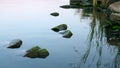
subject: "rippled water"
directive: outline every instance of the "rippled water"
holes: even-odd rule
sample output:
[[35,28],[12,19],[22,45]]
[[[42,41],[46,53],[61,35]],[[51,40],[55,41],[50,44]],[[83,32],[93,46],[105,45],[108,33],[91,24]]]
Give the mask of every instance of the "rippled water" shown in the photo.
[[[51,0],[53,1],[47,0],[0,0],[0,55],[1,53],[0,60],[0,68],[119,68],[119,47],[115,46],[113,46],[107,42],[107,40],[104,27],[105,22],[103,21],[107,18],[104,18],[104,13],[100,13],[95,11],[96,10],[91,10],[92,12],[88,14],[89,13],[86,13],[84,9],[64,9],[59,7],[59,6],[69,4],[69,0]],[[24,54],[26,50],[36,45],[37,45],[48,50],[50,54],[47,58],[43,59],[39,58],[31,59],[32,58],[23,57]],[[51,28],[61,24],[67,24],[68,28],[73,34],[71,38],[63,38],[62,35],[51,30]],[[20,49],[9,49],[7,48],[7,44],[14,39],[19,39],[23,40],[23,43]],[[60,15],[57,17],[52,16],[49,14],[53,12],[59,12]]]

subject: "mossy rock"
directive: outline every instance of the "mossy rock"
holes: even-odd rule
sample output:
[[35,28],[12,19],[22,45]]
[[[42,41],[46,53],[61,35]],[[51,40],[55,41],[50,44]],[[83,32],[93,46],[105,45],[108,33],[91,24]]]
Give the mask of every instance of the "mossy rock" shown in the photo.
[[38,49],[42,49],[38,46],[35,46],[30,49],[26,51],[28,52],[34,52],[40,50]]
[[32,49],[27,50],[25,55],[24,56],[24,57],[35,58],[45,58],[50,55],[49,54],[49,53],[47,49],[42,49],[38,46],[35,46],[31,48]]
[[41,49],[38,51],[38,55],[40,56],[37,57],[42,58],[46,58],[47,55],[48,57],[49,53],[46,49]]
[[66,30],[67,29],[67,25],[65,24],[59,24],[61,25],[56,26],[51,29],[52,30],[56,32],[58,32],[62,30]]
[[49,15],[55,16],[59,16],[59,13],[58,12],[54,12]]

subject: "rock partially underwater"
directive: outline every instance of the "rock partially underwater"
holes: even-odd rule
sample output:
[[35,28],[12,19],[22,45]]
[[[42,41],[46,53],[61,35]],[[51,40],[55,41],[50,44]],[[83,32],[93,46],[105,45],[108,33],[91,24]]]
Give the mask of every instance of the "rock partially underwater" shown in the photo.
[[67,29],[67,25],[65,24],[59,24],[61,25],[56,26],[51,29],[52,30],[56,32],[58,32],[62,30],[66,30]]
[[88,7],[92,7],[92,4],[87,2],[82,3],[84,2],[79,3],[81,2],[77,2],[75,1],[74,3],[74,1],[69,4],[71,5],[63,5],[59,7],[66,9],[73,8],[77,8]]
[[59,16],[59,13],[58,12],[54,12],[49,15],[55,16]]
[[69,5],[63,5],[59,7],[67,9],[72,8],[80,8],[81,6]]
[[58,33],[62,34],[64,38],[71,38],[73,34],[72,33],[70,30],[66,30]]
[[49,54],[49,53],[47,49],[42,49],[38,46],[35,46],[31,48],[32,49],[27,50],[25,55],[24,56],[24,57],[35,58],[45,58],[50,55]]
[[63,35],[64,38],[71,38],[73,34],[72,33],[70,30],[66,30],[64,34]]
[[61,24],[57,26],[56,26],[51,29],[52,30],[59,33],[60,34],[62,34],[64,38],[71,38],[73,34],[70,30],[67,30],[67,25],[65,24]]
[[8,48],[20,48],[20,47],[22,44],[22,40],[18,39],[14,39],[16,40],[12,40],[9,44]]

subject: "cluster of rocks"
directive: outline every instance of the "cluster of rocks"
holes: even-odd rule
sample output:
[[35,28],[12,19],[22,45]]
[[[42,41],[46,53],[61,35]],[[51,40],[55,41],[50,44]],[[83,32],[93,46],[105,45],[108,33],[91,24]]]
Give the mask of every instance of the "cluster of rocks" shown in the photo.
[[59,33],[60,34],[62,34],[64,38],[71,38],[73,34],[72,33],[70,30],[67,30],[67,25],[65,24],[59,24],[61,25],[56,26],[51,29],[52,30]]
[[[49,53],[47,49],[41,48],[39,46],[35,46],[30,49],[26,50],[26,52],[24,56],[24,57],[35,58],[45,58],[50,55],[49,54]],[[18,39],[16,39],[12,40],[8,45],[8,49],[9,48],[13,49],[20,48],[22,44],[22,40]]]

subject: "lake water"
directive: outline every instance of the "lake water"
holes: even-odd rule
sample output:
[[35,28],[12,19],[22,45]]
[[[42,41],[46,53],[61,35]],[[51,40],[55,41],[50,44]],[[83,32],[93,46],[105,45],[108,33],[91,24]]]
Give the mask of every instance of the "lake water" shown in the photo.
[[[0,68],[119,68],[120,61],[119,48],[113,44],[108,43],[105,32],[104,26],[105,22],[103,21],[107,18],[104,17],[104,13],[99,13],[94,10],[90,13],[86,13],[85,10],[81,9],[65,9],[58,7],[64,5],[69,4],[69,0],[18,0],[0,0],[0,55]],[[33,58],[22,57],[25,53],[25,51],[32,47],[37,45],[42,48],[46,48],[49,52],[50,53],[48,57],[44,59],[40,58],[36,58],[32,59]],[[58,33],[51,30],[51,28],[61,24],[67,24],[68,28],[73,34],[71,38],[63,38],[61,34]],[[7,44],[14,39],[21,39],[23,42],[22,46],[18,49],[9,49],[7,48]],[[58,12],[60,15],[57,17],[52,16],[49,14],[53,12]]]

